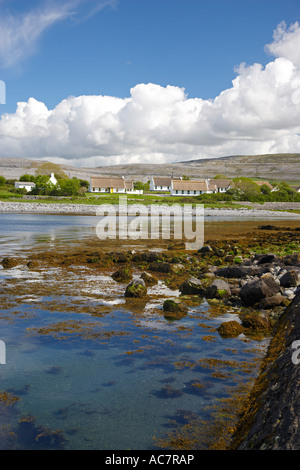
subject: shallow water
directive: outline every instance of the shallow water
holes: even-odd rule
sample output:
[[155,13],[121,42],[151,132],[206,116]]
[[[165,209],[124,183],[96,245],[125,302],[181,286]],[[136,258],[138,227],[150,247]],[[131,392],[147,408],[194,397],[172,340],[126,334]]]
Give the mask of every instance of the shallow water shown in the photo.
[[[254,377],[258,370],[250,365],[252,360],[262,355],[268,341],[250,339],[242,335],[233,339],[222,339],[215,329],[223,320],[238,319],[235,309],[218,309],[203,299],[190,305],[188,314],[179,321],[170,321],[163,316],[162,305],[165,298],[178,298],[179,292],[166,287],[162,281],[148,290],[147,301],[129,301],[124,298],[125,285],[115,282],[108,273],[97,273],[87,267],[30,271],[25,264],[11,269],[0,269],[0,338],[6,344],[6,364],[0,365],[1,389],[18,398],[14,406],[2,406],[0,414],[1,448],[33,449],[44,448],[120,450],[127,449],[155,449],[157,438],[162,438],[189,417],[208,420],[211,409],[218,399],[226,397],[239,382]],[[66,243],[91,236],[92,217],[29,216],[11,217],[0,215],[1,226],[0,231],[1,255],[18,251],[59,242]]]

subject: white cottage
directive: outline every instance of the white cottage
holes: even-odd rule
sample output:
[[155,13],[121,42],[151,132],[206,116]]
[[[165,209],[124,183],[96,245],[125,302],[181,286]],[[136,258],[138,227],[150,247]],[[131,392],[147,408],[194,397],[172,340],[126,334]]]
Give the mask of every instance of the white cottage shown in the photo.
[[26,189],[28,193],[29,192],[36,186],[34,182],[16,181],[15,182],[15,188],[18,189]]
[[127,181],[122,177],[91,177],[90,179],[89,192],[96,193],[104,193],[137,194],[143,194],[143,190],[134,190],[134,186],[132,181]]
[[208,180],[172,180],[171,185],[171,196],[192,196],[199,195],[207,193],[217,193],[218,189],[215,183],[213,183]]
[[170,177],[152,177],[150,183],[150,191],[170,191],[171,189],[171,184],[172,178]]

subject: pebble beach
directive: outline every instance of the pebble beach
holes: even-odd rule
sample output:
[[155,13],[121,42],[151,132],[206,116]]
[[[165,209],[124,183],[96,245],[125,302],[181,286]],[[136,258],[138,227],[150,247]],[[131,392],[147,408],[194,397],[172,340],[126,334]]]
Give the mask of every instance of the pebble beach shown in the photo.
[[[111,205],[104,204],[100,205],[61,203],[49,203],[13,202],[6,202],[0,201],[0,213],[52,214],[73,215],[101,215],[101,213],[111,210]],[[204,212],[204,216],[225,217],[240,217],[275,218],[280,217],[287,218],[300,219],[300,213],[293,213],[286,210],[273,210],[253,208],[248,208],[230,209],[226,208],[222,209],[215,209],[207,208]],[[146,206],[148,211],[148,215],[162,213],[162,205],[154,205]],[[176,203],[172,207],[172,213],[175,215],[183,215],[182,206],[175,207]],[[165,214],[169,214],[170,210],[167,205],[165,209]],[[118,205],[115,205],[116,211],[118,214]],[[128,206],[131,210],[133,210],[133,206]],[[195,215],[195,208],[193,212]]]

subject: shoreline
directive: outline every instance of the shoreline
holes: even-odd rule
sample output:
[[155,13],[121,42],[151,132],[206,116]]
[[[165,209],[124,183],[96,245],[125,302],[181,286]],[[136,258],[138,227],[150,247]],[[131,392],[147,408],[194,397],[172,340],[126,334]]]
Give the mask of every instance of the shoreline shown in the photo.
[[[106,212],[111,210],[112,205],[108,204],[98,205],[97,206],[85,204],[59,204],[55,203],[51,204],[37,203],[11,202],[6,202],[0,201],[0,214],[12,214],[16,213],[57,215],[86,215],[91,216],[102,215],[97,211]],[[220,217],[229,217],[272,218],[283,218],[300,219],[300,214],[282,210],[276,211],[264,209],[251,208],[233,209],[223,208],[225,209],[210,209],[208,208],[204,210],[204,216],[207,217],[213,216]],[[158,215],[161,211],[162,205],[153,205],[147,207],[148,215]],[[180,216],[184,215],[182,207],[178,206],[177,211],[174,211],[174,215]],[[167,205],[164,215],[171,215]],[[195,215],[195,208],[193,208],[193,215]],[[118,208],[118,205],[113,205],[114,208]],[[115,215],[118,216],[120,214],[116,211]],[[130,215],[136,215],[135,212]],[[156,207],[158,210],[154,211]]]

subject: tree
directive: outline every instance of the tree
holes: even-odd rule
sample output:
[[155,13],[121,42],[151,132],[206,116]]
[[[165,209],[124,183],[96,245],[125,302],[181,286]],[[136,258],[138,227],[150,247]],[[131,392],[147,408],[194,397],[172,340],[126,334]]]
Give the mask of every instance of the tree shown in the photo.
[[261,193],[263,193],[265,195],[271,195],[271,188],[267,185],[265,184],[260,187]]
[[1,176],[0,177],[0,186],[4,186],[6,182],[6,181],[5,177]]
[[80,180],[75,177],[71,179],[61,179],[58,184],[58,191],[59,195],[64,196],[81,196],[84,194],[84,190],[80,184]]
[[28,182],[35,182],[35,178],[36,179],[34,175],[26,174],[22,175],[19,179],[19,181]]
[[233,179],[233,182],[232,187],[236,189],[240,192],[241,198],[241,199],[250,200],[254,200],[258,198],[259,194],[261,194],[260,187],[249,178],[244,177],[241,177]]

